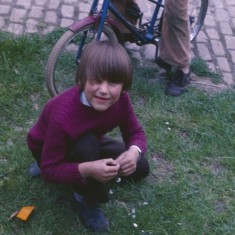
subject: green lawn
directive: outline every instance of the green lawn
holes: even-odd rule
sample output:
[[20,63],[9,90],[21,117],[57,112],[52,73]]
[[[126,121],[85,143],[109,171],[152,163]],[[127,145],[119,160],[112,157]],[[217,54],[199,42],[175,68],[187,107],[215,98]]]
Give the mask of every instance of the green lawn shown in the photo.
[[[109,234],[118,235],[122,234],[183,235],[220,235],[235,234],[235,101],[235,92],[233,88],[217,92],[204,92],[192,86],[182,97],[169,97],[164,95],[163,86],[157,76],[159,72],[155,66],[144,63],[145,67],[133,59],[135,71],[133,88],[130,93],[138,116],[146,131],[148,139],[148,149],[147,156],[151,163],[151,175],[139,184],[110,184],[113,193],[111,201],[102,207],[111,223],[111,230]],[[38,178],[32,178],[28,175],[27,168],[33,160],[26,146],[26,137],[28,129],[33,125],[46,101],[50,98],[45,85],[44,76],[45,63],[52,46],[56,39],[56,32],[42,38],[36,35],[17,37],[0,32],[0,172],[0,235],[59,235],[92,234],[81,226],[69,192],[61,186],[49,184]],[[15,218],[8,220],[11,214],[26,205],[34,205],[37,209],[27,222],[23,222]],[[197,60],[195,72],[205,69]],[[213,75],[217,82],[219,77]],[[207,76],[212,74],[205,72]]]

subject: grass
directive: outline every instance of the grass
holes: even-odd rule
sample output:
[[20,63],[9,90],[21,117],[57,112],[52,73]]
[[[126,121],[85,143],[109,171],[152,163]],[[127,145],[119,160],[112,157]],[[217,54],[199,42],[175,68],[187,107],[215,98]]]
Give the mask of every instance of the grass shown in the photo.
[[210,77],[213,82],[217,84],[217,83],[221,82],[221,74],[216,73],[209,70],[208,67],[208,66],[205,61],[200,58],[196,57],[194,58],[193,59],[191,65],[192,73],[193,71],[196,75],[201,76]]
[[[148,139],[148,150],[147,155],[151,163],[151,175],[139,184],[130,183],[126,184],[110,184],[113,193],[111,202],[102,206],[112,226],[109,234],[146,234],[161,235],[165,234],[188,235],[208,235],[235,234],[235,201],[234,197],[235,189],[235,141],[234,137],[235,129],[235,113],[234,90],[230,89],[215,93],[206,93],[192,87],[182,97],[169,97],[164,95],[162,83],[157,79],[152,79],[158,72],[156,68],[146,64],[142,67],[135,61],[135,71],[133,88],[130,93],[138,116],[146,131]],[[26,136],[29,128],[33,125],[46,101],[50,98],[45,87],[44,76],[45,63],[51,48],[59,34],[54,32],[43,38],[36,35],[16,37],[0,32],[0,111],[0,197],[0,234],[7,235],[48,235],[57,234],[61,235],[86,234],[92,234],[81,226],[76,211],[71,201],[71,196],[68,190],[62,186],[49,184],[37,178],[31,178],[27,172],[27,168],[33,160],[26,146]],[[36,205],[36,210],[27,223],[14,218],[8,221],[12,213],[27,205]],[[199,64],[195,70],[203,69]]]

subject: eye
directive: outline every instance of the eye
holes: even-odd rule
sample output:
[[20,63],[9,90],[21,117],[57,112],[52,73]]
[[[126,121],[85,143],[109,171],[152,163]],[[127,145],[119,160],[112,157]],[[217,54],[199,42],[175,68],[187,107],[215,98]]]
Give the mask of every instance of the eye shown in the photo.
[[118,82],[114,82],[110,81],[109,84],[109,85],[113,87],[114,86],[120,85],[122,83]]
[[102,80],[97,78],[91,78],[93,79],[89,79],[90,84],[94,84],[92,85],[97,84],[101,84],[102,82]]

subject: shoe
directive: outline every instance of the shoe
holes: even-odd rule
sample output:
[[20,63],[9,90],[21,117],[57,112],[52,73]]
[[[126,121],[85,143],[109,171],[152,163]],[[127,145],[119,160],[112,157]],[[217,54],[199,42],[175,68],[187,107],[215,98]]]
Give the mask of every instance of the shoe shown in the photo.
[[93,231],[94,232],[107,232],[109,229],[109,223],[104,214],[102,210],[100,210],[99,205],[95,202],[93,202],[86,200],[86,198],[81,195],[77,193],[74,193],[74,199],[75,199],[79,214],[79,217],[81,222],[84,226],[85,227]]
[[165,93],[166,95],[175,96],[179,96],[185,92],[185,88],[183,87],[181,87],[173,83],[169,83],[165,89]]
[[160,67],[168,72],[172,69],[172,65],[169,64],[163,60],[159,57],[158,56],[155,60],[156,64]]
[[28,170],[29,174],[33,177],[38,177],[40,174],[40,169],[37,162],[36,161],[34,162],[29,166]]
[[177,96],[178,96],[184,93],[186,89],[185,88],[190,82],[190,72],[186,74],[181,70],[179,69],[177,69],[174,76],[170,79],[166,87],[165,92],[166,95]]
[[180,69],[177,69],[172,79],[173,83],[179,86],[184,87],[190,83],[190,72],[186,74]]

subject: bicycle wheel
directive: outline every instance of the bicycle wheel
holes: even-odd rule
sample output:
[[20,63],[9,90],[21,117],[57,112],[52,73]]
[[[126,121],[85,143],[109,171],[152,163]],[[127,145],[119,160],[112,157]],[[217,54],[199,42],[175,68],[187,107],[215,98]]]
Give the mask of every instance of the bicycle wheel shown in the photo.
[[196,37],[202,26],[204,22],[205,17],[207,12],[208,4],[208,0],[188,0],[188,10],[190,25],[190,40],[193,41]]
[[[69,31],[65,32],[55,45],[50,54],[47,62],[45,74],[46,78],[46,82],[47,88],[51,96],[54,96],[75,85],[76,81],[75,82],[76,73],[79,63],[80,58],[79,53],[85,46],[96,38],[97,31],[97,27],[95,23],[91,23],[84,26],[79,29],[75,32]],[[110,26],[105,25],[102,32],[101,39],[99,40],[113,40],[117,41],[117,38]]]

